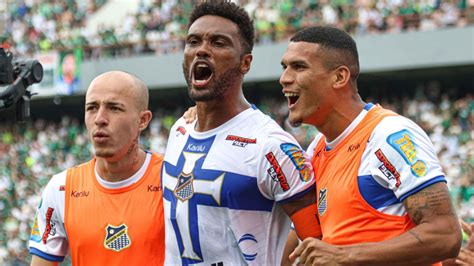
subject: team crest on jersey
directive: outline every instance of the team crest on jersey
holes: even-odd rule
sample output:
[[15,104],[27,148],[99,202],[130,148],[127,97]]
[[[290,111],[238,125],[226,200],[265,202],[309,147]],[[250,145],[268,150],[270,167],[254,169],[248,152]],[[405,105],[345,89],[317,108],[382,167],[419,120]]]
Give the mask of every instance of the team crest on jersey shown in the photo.
[[326,211],[327,209],[327,189],[325,188],[319,190],[318,203],[318,212],[321,217]]
[[107,249],[113,250],[117,252],[121,251],[122,250],[131,246],[131,239],[128,233],[128,229],[127,225],[123,224],[119,225],[120,226],[115,226],[108,224],[105,229],[106,231],[106,236],[104,240],[104,247]]
[[188,200],[193,197],[194,192],[193,181],[193,175],[188,175],[188,176],[181,174],[178,178],[176,188],[175,186],[174,193],[175,197],[184,202],[184,201]]
[[290,143],[284,143],[280,145],[280,147],[285,154],[289,157],[299,172],[300,179],[305,182],[309,181],[311,177],[311,168],[307,166],[306,159],[304,153],[297,145]]
[[402,157],[405,161],[411,167],[411,171],[415,176],[420,177],[425,176],[427,172],[426,162],[417,159],[416,144],[412,141],[413,137],[408,130],[405,129],[394,133],[388,136],[387,141]]

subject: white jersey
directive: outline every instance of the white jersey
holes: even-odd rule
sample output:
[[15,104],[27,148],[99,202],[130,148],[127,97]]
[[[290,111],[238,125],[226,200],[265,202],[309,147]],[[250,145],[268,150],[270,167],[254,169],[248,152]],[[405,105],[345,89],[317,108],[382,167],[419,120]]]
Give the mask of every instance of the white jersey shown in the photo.
[[[405,117],[397,115],[385,117],[373,130],[363,154],[358,172],[359,191],[366,202],[372,207],[380,212],[392,215],[404,216],[407,212],[402,202],[409,196],[437,182],[446,182],[444,173],[438,160],[432,144],[428,136],[417,124]],[[326,145],[327,149],[332,149],[344,140],[363,119],[373,104],[368,105],[340,136]],[[309,155],[311,156],[322,135],[320,133],[307,149]]]
[[194,130],[195,122],[187,125],[182,118],[172,127],[165,156],[162,176],[165,216],[166,244],[166,264],[245,265],[278,265],[280,261],[290,225],[290,220],[278,204],[295,199],[310,191],[314,184],[310,161],[292,136],[285,132],[270,118],[258,110],[249,108],[217,128],[206,132],[198,132]]

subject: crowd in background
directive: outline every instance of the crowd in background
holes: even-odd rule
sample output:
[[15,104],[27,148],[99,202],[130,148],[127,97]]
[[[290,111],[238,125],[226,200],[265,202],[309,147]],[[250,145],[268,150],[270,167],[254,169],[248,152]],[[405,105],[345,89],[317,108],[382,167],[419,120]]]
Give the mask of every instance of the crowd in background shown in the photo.
[[[82,48],[85,59],[115,56],[125,56],[150,53],[155,54],[163,54],[181,51],[186,30],[187,17],[197,0],[141,0],[137,10],[132,10],[121,19],[120,24],[111,26],[102,25],[92,28],[85,22],[101,7],[105,4],[107,0],[92,0],[86,1],[70,0],[66,1],[54,0],[13,1],[8,5],[7,18],[2,32],[0,27],[0,45],[11,50],[16,57],[33,57],[36,52],[61,51]],[[254,20],[256,31],[256,45],[286,41],[297,30],[310,25],[330,25],[341,28],[354,35],[401,32],[406,31],[423,31],[449,27],[462,27],[474,23],[474,1],[469,0],[331,0],[241,0],[237,2],[247,10]]]
[[[189,13],[195,1],[166,0],[142,1],[137,9],[126,15],[120,24],[112,27],[100,26],[96,29],[88,28],[86,21],[106,4],[107,0],[91,0],[85,1],[35,0],[9,1],[5,23],[0,26],[0,46],[9,49],[16,57],[33,57],[37,52],[64,51],[80,48],[86,60],[114,56],[127,56],[141,54],[163,54],[181,51]],[[24,265],[29,258],[27,246],[32,220],[41,198],[41,191],[53,174],[91,158],[92,150],[81,118],[63,117],[61,121],[36,120],[23,125],[0,124],[0,265]],[[474,1],[470,0],[301,0],[239,0],[240,4],[252,15],[255,23],[257,45],[285,41],[298,29],[312,25],[332,25],[343,29],[354,35],[433,30],[448,27],[461,27],[474,23]],[[460,98],[453,98],[441,93],[433,94],[420,92],[414,97],[399,99],[367,99],[413,119],[427,132],[433,142],[448,180],[448,184],[460,216],[469,222],[474,220],[474,95],[465,95]],[[172,110],[155,110],[154,118],[140,141],[144,148],[163,153],[170,127],[184,109]],[[266,98],[258,105],[261,110],[270,115],[306,147],[317,132],[315,128],[307,126],[292,128],[287,123],[287,103],[280,100]]]
[[[0,125],[0,264],[5,260],[23,262],[28,259],[27,243],[35,210],[41,199],[41,191],[52,175],[74,165],[91,159],[92,147],[88,139],[86,130],[80,118],[63,117],[60,122],[41,120],[32,121],[21,126],[16,124]],[[379,102],[385,107],[396,111],[414,120],[428,133],[433,143],[447,177],[449,187],[457,208],[459,216],[468,221],[474,221],[474,94],[469,94],[457,99],[451,99],[442,93],[433,98],[421,93],[415,97],[400,99],[365,99],[368,101]],[[141,139],[141,145],[146,149],[164,153],[168,134],[171,126],[184,110],[178,109],[171,112],[155,109],[153,121]],[[270,115],[288,131],[292,133],[305,149],[316,133],[316,129],[309,126],[291,128],[287,122],[287,103],[281,99],[266,99],[257,105],[264,112]]]

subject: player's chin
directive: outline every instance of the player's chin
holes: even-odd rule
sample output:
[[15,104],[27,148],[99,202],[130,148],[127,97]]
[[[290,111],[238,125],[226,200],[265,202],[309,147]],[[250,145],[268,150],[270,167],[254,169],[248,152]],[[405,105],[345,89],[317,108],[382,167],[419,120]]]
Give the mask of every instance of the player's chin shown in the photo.
[[288,120],[289,124],[293,127],[297,127],[301,125],[303,121],[297,114],[290,112],[289,115]]
[[112,151],[104,149],[96,149],[95,151],[95,155],[96,157],[105,158],[110,158],[114,156],[114,153]]

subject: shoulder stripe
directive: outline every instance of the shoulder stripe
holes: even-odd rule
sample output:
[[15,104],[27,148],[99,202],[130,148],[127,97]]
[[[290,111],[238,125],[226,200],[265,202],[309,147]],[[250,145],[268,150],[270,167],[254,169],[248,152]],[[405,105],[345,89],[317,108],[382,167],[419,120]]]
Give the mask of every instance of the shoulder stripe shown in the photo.
[[444,176],[437,176],[423,183],[411,190],[400,196],[400,202],[402,202],[408,197],[414,194],[431,185],[436,183],[443,182],[447,183],[447,182]]

